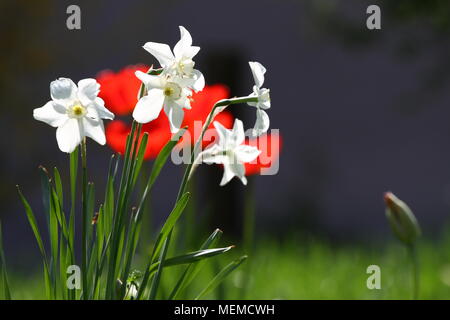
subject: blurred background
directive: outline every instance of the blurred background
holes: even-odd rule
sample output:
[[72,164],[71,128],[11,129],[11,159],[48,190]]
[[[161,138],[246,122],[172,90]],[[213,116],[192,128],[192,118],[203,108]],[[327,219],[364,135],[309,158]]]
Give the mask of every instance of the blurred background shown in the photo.
[[[4,229],[6,253],[15,262],[39,256],[14,185],[19,184],[39,215],[41,190],[37,165],[60,168],[64,177],[68,177],[68,156],[57,149],[54,129],[33,119],[31,111],[49,101],[49,83],[59,77],[69,77],[75,80],[94,76],[106,68],[117,72],[128,65],[157,63],[141,46],[148,41],[167,43],[172,47],[179,38],[178,26],[183,25],[192,33],[194,44],[202,48],[196,59],[196,67],[204,73],[207,84],[223,83],[231,89],[231,95],[247,95],[254,83],[246,61],[257,60],[267,67],[265,87],[271,88],[272,107],[269,111],[272,128],[280,129],[283,140],[278,174],[271,176],[252,176],[250,182],[255,198],[258,237],[272,236],[281,239],[288,236],[325,238],[334,243],[363,242],[378,243],[391,238],[384,214],[383,192],[391,190],[412,207],[427,237],[439,234],[447,224],[450,208],[450,2],[437,0],[357,1],[331,0],[309,1],[290,0],[220,1],[201,0],[129,1],[2,1],[0,5],[0,102],[2,113],[0,120],[1,151],[0,216]],[[196,186],[202,198],[221,199],[211,208],[200,203],[199,213],[209,209],[209,224],[223,229],[226,234],[240,238],[244,188],[238,180],[220,189],[221,168],[203,166]],[[164,171],[155,188],[152,207],[157,223],[171,210],[183,169],[171,164]],[[112,150],[89,141],[89,179],[102,186]],[[366,9],[371,3],[381,6],[382,29],[370,31],[366,27]],[[68,30],[66,8],[77,3],[81,9],[81,30]],[[231,110],[242,117],[247,127],[254,125],[254,112],[242,112],[236,107]],[[195,222],[200,224],[201,213]]]

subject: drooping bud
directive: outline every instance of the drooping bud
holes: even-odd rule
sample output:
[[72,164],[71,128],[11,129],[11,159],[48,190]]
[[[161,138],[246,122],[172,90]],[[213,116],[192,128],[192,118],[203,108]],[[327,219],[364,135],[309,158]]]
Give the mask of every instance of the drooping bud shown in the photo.
[[403,242],[408,245],[412,244],[421,233],[421,230],[418,222],[410,208],[404,202],[397,198],[394,194],[390,192],[386,192],[384,196],[384,200],[386,204],[386,216],[395,235]]

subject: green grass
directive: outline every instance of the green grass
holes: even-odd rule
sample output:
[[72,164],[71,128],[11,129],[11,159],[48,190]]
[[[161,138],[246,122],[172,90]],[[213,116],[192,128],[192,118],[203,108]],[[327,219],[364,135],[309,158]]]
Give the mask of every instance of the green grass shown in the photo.
[[[305,242],[294,240],[280,242],[268,240],[258,240],[255,252],[245,263],[251,263],[240,267],[217,288],[204,297],[208,299],[242,299],[245,272],[250,267],[250,279],[246,298],[251,299],[411,299],[412,295],[411,268],[410,261],[405,248],[399,243],[393,240],[390,244],[369,246],[333,246],[324,242],[316,241]],[[420,299],[450,299],[450,237],[444,237],[438,241],[427,241],[422,239],[419,244],[419,250],[421,273]],[[228,253],[211,259],[212,263],[207,263],[198,277],[179,297],[193,299],[206,285],[229,261],[240,256],[242,252],[232,250]],[[10,283],[14,298],[30,299],[45,298],[44,284],[40,276],[21,277],[12,274]],[[169,267],[162,277],[161,288],[158,298],[167,297],[184,269],[183,267]],[[381,290],[369,290],[366,286],[367,275],[366,270],[371,263],[381,267]]]
[[[246,298],[251,299],[412,299],[412,279],[410,259],[405,247],[394,240],[386,245],[360,246],[345,245],[341,246],[333,246],[328,243],[317,241],[302,242],[294,240],[280,242],[266,240],[257,242],[257,247],[253,256],[249,256],[250,282]],[[445,237],[438,241],[427,241],[423,240],[419,242],[420,274],[420,299],[450,299],[450,238]],[[211,299],[220,298],[232,299],[241,298],[245,268],[239,269],[226,280],[222,288],[207,297]],[[367,267],[374,264],[381,268],[381,290],[369,290],[365,284],[370,275],[366,273]],[[199,279],[192,285],[199,285],[191,292],[196,292],[204,282],[213,276],[213,270],[210,268],[202,274],[204,279]],[[236,257],[243,253],[235,252]]]

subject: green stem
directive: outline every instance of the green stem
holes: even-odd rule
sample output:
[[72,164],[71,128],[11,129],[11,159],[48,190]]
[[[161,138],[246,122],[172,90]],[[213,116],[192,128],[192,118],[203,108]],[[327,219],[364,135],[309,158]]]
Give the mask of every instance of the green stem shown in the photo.
[[87,226],[87,187],[87,157],[86,138],[83,138],[81,145],[82,174],[82,272],[83,294],[83,299],[87,299],[88,295],[88,287],[87,274],[88,270],[87,267]]
[[[253,253],[254,245],[255,214],[254,187],[253,181],[249,181],[247,188],[248,190],[244,196],[244,205],[243,238],[243,248],[246,254],[250,256]],[[244,274],[243,287],[241,291],[241,299],[245,299],[247,293],[249,288],[251,269],[251,264],[249,260],[244,269]]]
[[416,244],[412,243],[414,244],[409,245],[408,248],[409,254],[411,259],[412,269],[412,275],[413,295],[413,300],[417,300],[419,296],[420,280],[419,260],[418,257]]
[[[75,244],[75,216],[76,190],[77,174],[78,168],[79,150],[78,146],[70,155],[70,186],[71,184],[70,191],[71,203],[69,221],[69,235],[70,247],[72,248],[71,253],[71,257],[70,264],[73,265],[76,263],[74,244]],[[76,300],[76,291],[73,289],[69,289],[69,295],[71,300]]]

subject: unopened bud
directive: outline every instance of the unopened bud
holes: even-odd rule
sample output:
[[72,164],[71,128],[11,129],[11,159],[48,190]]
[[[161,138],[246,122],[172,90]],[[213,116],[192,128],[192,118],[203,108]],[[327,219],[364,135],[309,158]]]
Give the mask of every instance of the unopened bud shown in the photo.
[[392,192],[388,192],[384,194],[384,198],[386,205],[386,215],[392,229],[394,233],[400,240],[406,244],[412,244],[421,233],[420,227],[413,213],[406,203],[397,198]]

